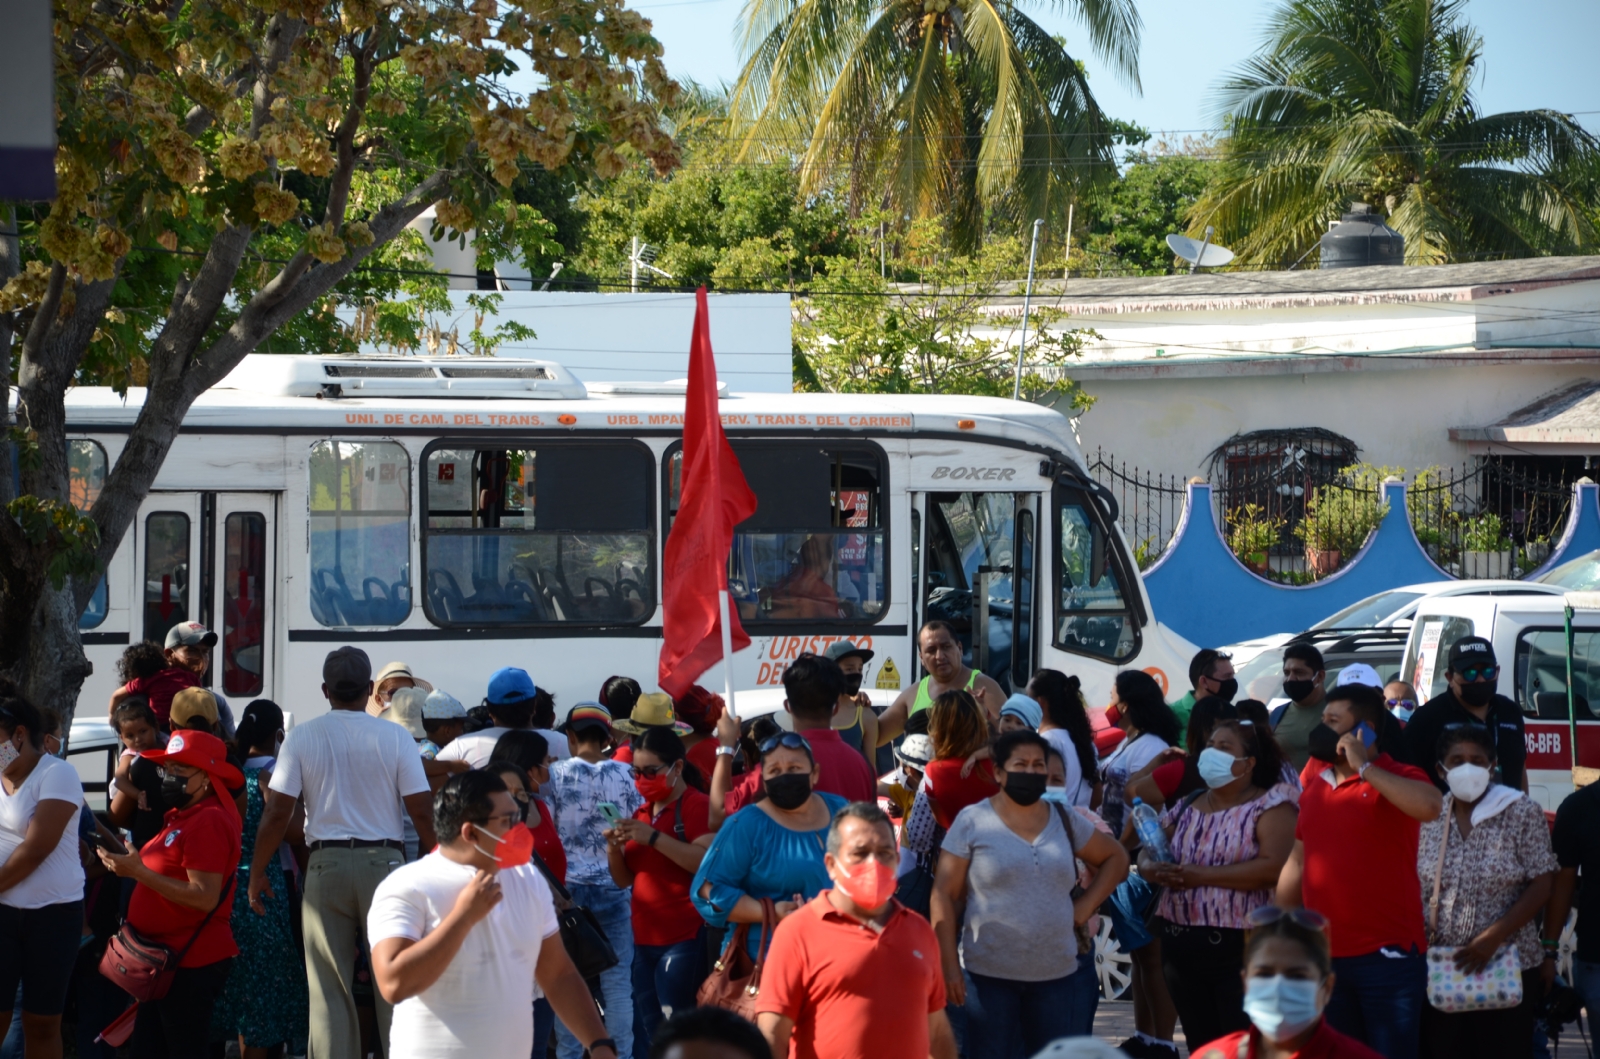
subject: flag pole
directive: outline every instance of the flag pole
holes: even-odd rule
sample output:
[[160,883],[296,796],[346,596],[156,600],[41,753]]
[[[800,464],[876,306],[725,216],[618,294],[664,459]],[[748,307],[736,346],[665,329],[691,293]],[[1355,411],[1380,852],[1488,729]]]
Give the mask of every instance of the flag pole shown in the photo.
[[729,594],[725,588],[718,592],[719,614],[719,622],[723,655],[725,682],[725,696],[728,713],[737,720],[738,716],[735,705],[732,671],[732,649]]

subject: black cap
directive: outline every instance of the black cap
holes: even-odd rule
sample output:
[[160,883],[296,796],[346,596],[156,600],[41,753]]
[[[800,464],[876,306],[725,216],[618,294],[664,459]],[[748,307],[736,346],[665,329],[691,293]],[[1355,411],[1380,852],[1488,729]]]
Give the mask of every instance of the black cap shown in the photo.
[[372,674],[371,662],[367,654],[360,649],[350,646],[343,646],[329,653],[326,657],[322,671],[323,681],[331,693],[337,700],[346,702],[365,695],[367,685],[371,682]]
[[1456,640],[1450,647],[1448,658],[1448,666],[1451,671],[1458,671],[1467,666],[1495,666],[1497,662],[1494,650],[1490,641],[1482,637],[1470,636]]

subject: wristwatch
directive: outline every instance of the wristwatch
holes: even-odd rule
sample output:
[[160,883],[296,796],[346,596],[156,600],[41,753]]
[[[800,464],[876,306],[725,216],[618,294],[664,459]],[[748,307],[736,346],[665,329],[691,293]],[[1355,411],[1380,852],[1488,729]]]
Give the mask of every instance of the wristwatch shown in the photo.
[[592,1042],[588,1047],[588,1052],[592,1055],[596,1049],[603,1046],[608,1048],[615,1054],[617,1054],[617,1047],[613,1039],[607,1038],[603,1038]]
[[718,745],[716,752],[716,756],[726,756],[731,757],[735,755],[736,751],[736,747]]

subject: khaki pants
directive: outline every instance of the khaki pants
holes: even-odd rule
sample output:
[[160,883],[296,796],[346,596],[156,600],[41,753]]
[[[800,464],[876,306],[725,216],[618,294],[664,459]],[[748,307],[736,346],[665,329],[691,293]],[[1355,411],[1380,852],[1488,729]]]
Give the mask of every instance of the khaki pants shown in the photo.
[[[323,848],[310,854],[303,906],[303,928],[310,999],[310,1025],[307,1059],[362,1059],[358,1015],[352,986],[357,962],[365,940],[367,915],[377,886],[404,861],[402,851],[383,847]],[[388,1054],[392,1008],[373,985],[376,1014],[384,1055]]]

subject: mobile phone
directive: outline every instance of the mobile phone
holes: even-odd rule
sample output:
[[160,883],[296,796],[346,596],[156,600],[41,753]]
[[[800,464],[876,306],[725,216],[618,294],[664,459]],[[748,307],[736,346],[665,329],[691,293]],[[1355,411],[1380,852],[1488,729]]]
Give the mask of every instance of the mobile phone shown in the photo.
[[121,855],[126,854],[127,849],[120,841],[102,834],[98,831],[87,834],[85,841],[92,846],[102,848],[114,854]]
[[623,819],[622,815],[616,805],[607,801],[598,802],[598,808],[610,825],[614,826]]
[[1357,726],[1356,731],[1365,747],[1369,749],[1373,746],[1376,740],[1376,732],[1368,722],[1362,722]]

